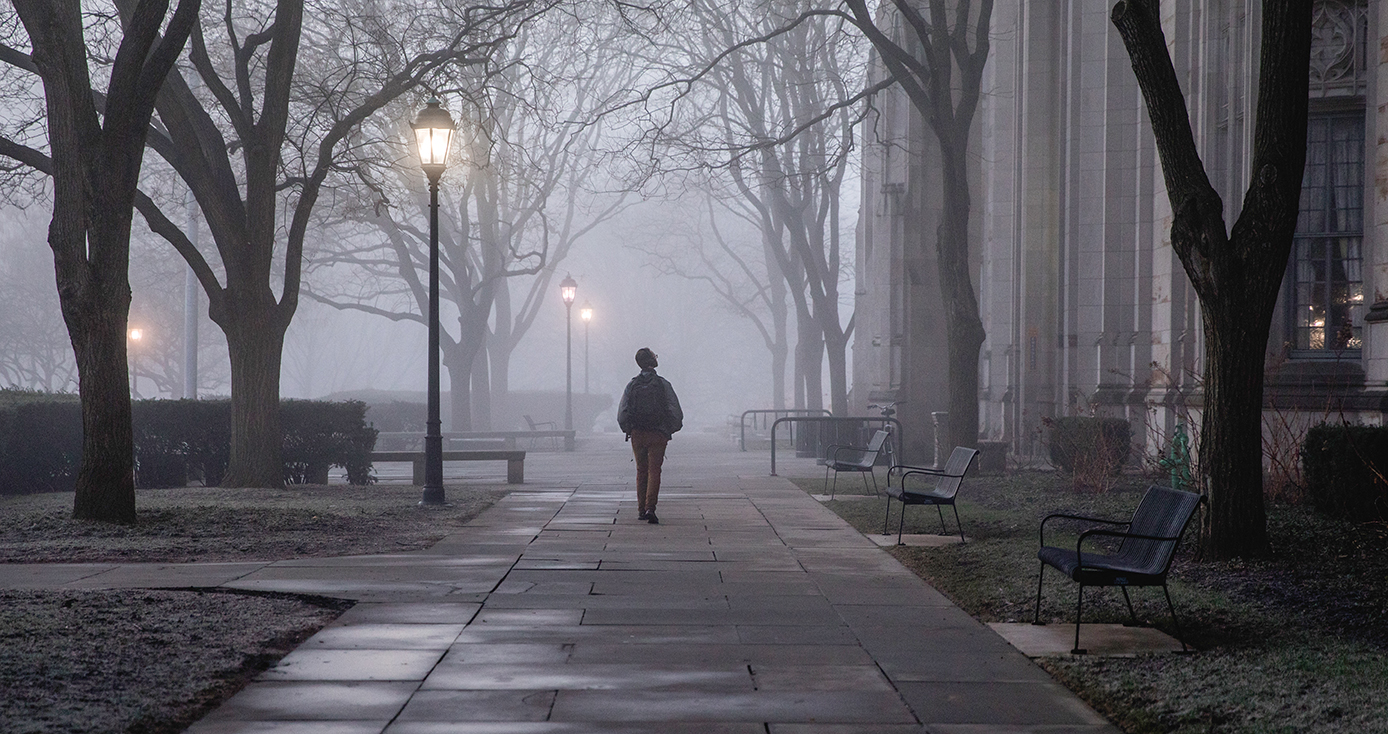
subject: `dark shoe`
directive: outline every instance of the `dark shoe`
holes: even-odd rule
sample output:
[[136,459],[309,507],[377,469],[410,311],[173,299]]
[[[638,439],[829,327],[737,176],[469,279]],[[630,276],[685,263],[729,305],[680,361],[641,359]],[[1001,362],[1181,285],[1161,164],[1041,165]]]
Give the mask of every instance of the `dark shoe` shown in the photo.
[[659,524],[659,520],[654,511],[649,511],[646,516],[647,522],[650,524]]
[[638,518],[640,520],[647,520],[649,516],[649,513],[645,511],[640,511]]

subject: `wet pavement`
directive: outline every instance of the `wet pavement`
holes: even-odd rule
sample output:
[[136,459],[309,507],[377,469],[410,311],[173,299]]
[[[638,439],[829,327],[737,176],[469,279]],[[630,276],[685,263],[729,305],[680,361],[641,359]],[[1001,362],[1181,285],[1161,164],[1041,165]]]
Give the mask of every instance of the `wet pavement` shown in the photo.
[[[532,452],[527,458],[527,488],[508,495],[461,530],[424,552],[264,563],[0,566],[0,587],[87,588],[216,586],[355,598],[359,603],[190,729],[194,734],[340,733],[344,734],[680,732],[764,734],[1118,732],[988,627],[976,621],[784,477],[770,477],[767,453],[738,453],[722,439],[681,436],[672,443],[655,526],[636,519],[632,464],[619,436],[590,439],[575,454]],[[778,459],[778,473],[817,475],[812,462]]]

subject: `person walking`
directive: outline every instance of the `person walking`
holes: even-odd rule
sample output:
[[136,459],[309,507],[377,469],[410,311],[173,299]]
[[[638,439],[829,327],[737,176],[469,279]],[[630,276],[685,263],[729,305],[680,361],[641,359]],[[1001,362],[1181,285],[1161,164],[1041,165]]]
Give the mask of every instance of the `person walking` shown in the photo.
[[656,512],[663,463],[668,443],[676,432],[682,428],[683,414],[676,393],[668,381],[656,374],[659,359],[651,349],[643,347],[636,352],[635,360],[641,372],[628,383],[620,400],[617,415],[619,426],[632,445],[637,469],[637,494],[639,518],[651,524],[659,524]]

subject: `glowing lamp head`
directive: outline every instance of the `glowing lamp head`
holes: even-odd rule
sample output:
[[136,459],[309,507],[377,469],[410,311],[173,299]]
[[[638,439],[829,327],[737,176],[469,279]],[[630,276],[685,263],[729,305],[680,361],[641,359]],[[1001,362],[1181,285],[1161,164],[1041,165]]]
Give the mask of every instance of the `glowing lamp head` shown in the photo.
[[431,97],[412,125],[423,167],[426,173],[435,176],[440,175],[447,164],[447,160],[452,135],[455,129],[455,124],[448,111],[442,108],[438,99]]
[[567,306],[572,304],[576,298],[577,283],[569,274],[560,282],[560,294],[563,301]]
[[139,342],[143,337],[143,330],[139,328],[133,328],[129,330],[129,339],[134,342]]
[[593,309],[590,303],[585,301],[580,310],[580,317],[585,323],[591,321],[593,316]]

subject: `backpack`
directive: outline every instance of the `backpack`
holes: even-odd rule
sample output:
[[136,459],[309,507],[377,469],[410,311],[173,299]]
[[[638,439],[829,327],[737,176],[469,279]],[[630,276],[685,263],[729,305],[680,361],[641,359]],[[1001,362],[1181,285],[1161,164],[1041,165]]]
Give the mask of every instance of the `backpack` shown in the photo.
[[630,428],[637,429],[665,431],[668,415],[667,396],[659,378],[653,376],[648,379],[637,379],[633,383],[628,402],[628,407],[630,418]]

